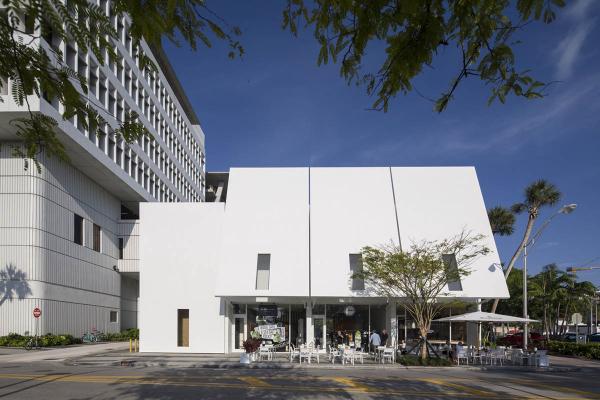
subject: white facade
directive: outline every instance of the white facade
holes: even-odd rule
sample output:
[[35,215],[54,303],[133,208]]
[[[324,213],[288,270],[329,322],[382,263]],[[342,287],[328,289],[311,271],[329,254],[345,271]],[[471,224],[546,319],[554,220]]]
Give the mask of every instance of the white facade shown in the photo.
[[[473,303],[480,299],[509,297],[475,170],[471,167],[407,168],[298,168],[230,169],[226,202],[186,205],[142,204],[140,228],[141,298],[141,351],[221,352],[239,349],[240,340],[248,336],[249,328],[269,307],[282,319],[278,323],[292,336],[311,341],[322,334],[325,342],[333,323],[344,324],[331,314],[341,305],[351,305],[359,312],[368,310],[369,322],[388,329],[395,335],[399,331],[397,309],[403,299],[388,301],[361,290],[352,290],[349,256],[360,252],[362,247],[394,243],[406,248],[413,242],[450,238],[465,230],[485,235],[485,245],[492,251],[470,266],[471,274],[461,280],[462,290],[449,291],[447,296]],[[183,329],[189,337],[189,343],[182,345],[177,341],[182,329],[178,321],[179,310],[189,310],[189,328]],[[263,272],[261,255],[269,255],[267,287],[262,287]],[[167,299],[154,297],[156,293],[168,293]]]
[[[101,65],[93,55],[79,52],[76,43],[59,43],[56,38],[34,40],[33,46],[52,46],[61,50],[66,64],[87,78],[90,86],[90,105],[100,110],[108,123],[96,132],[87,132],[77,118],[62,120],[63,105],[30,96],[29,103],[33,111],[51,116],[59,122],[58,137],[65,146],[70,158],[70,165],[40,153],[41,174],[31,161],[12,156],[12,146],[21,146],[10,122],[13,118],[27,117],[26,109],[15,104],[11,96],[11,81],[4,88],[0,105],[0,193],[0,278],[4,289],[0,296],[0,334],[34,332],[70,333],[76,335],[95,329],[109,333],[137,326],[137,313],[139,268],[138,259],[139,242],[138,225],[134,219],[140,202],[200,202],[204,200],[205,170],[204,135],[194,112],[163,52],[159,49],[150,49],[144,41],[139,48],[134,48],[127,33],[129,20],[112,18],[121,39],[113,44],[122,58],[115,64]],[[129,110],[138,112],[140,120],[153,136],[128,144],[113,134]],[[82,245],[74,242],[74,215],[83,217],[84,238]],[[141,51],[156,63],[158,71],[140,70],[137,56]],[[100,228],[100,248],[93,249],[94,224]],[[42,308],[42,317],[37,327],[31,312],[35,306]],[[110,1],[98,0],[108,13]],[[123,206],[132,211],[122,219]]]
[[[142,263],[140,269],[140,299],[147,299],[140,302],[140,350],[148,352],[176,351],[199,352],[225,352],[224,340],[226,324],[225,302],[215,295],[214,277],[218,274],[218,258],[224,215],[224,203],[205,203],[199,208],[197,204],[187,203],[170,204],[165,208],[162,204],[144,203],[141,208],[142,232],[140,253],[147,262]],[[177,324],[177,309],[189,309],[190,317],[190,331],[203,333],[199,336],[190,337],[190,346],[186,348],[177,348],[177,330],[172,328]],[[157,245],[156,240],[158,236],[162,237],[162,245]],[[196,221],[199,223],[182,223],[182,221]]]

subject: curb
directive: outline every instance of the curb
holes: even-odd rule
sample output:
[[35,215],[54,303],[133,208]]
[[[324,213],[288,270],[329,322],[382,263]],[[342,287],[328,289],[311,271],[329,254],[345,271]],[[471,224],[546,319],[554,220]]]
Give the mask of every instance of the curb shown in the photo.
[[333,365],[328,363],[318,364],[298,364],[271,362],[263,363],[241,364],[236,361],[215,362],[173,361],[151,361],[127,359],[98,361],[82,359],[66,359],[63,364],[71,366],[95,366],[118,367],[143,367],[217,369],[270,369],[289,370],[296,369],[349,370],[393,369],[398,370],[457,370],[500,372],[558,373],[577,372],[581,371],[583,367],[554,367],[540,368],[509,366],[495,367],[483,366],[406,366],[398,364],[392,365],[363,365],[359,364],[346,366],[338,364]]

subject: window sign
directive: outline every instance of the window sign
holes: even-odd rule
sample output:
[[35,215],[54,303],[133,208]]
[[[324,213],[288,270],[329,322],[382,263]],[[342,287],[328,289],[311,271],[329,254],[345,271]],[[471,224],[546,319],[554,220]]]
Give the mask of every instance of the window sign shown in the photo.
[[281,326],[278,326],[274,324],[269,324],[267,325],[260,325],[255,328],[256,331],[258,331],[263,339],[272,340],[277,337],[281,339],[286,337],[285,334],[285,327]]

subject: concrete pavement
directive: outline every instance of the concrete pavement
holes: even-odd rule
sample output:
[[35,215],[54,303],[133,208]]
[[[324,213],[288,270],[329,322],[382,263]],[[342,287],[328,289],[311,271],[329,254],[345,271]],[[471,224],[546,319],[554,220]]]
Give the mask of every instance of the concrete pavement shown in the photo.
[[39,350],[33,350],[27,351],[23,349],[14,349],[8,354],[0,355],[0,363],[19,362],[59,361],[89,356],[95,354],[105,354],[114,351],[125,351],[129,346],[129,342],[109,342],[107,343],[101,343],[85,344],[81,345],[51,348],[43,348]]

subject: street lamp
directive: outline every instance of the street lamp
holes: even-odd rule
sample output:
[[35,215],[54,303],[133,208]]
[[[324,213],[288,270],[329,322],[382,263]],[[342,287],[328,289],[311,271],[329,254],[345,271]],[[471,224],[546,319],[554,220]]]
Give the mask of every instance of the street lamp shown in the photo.
[[[528,307],[527,288],[527,251],[528,247],[533,246],[536,240],[555,217],[560,214],[569,214],[575,210],[578,204],[569,204],[563,206],[546,220],[534,234],[529,241],[525,244],[524,251],[523,283],[523,318],[529,319],[527,305]],[[528,323],[524,322],[523,345],[524,350],[527,350],[528,342]]]

